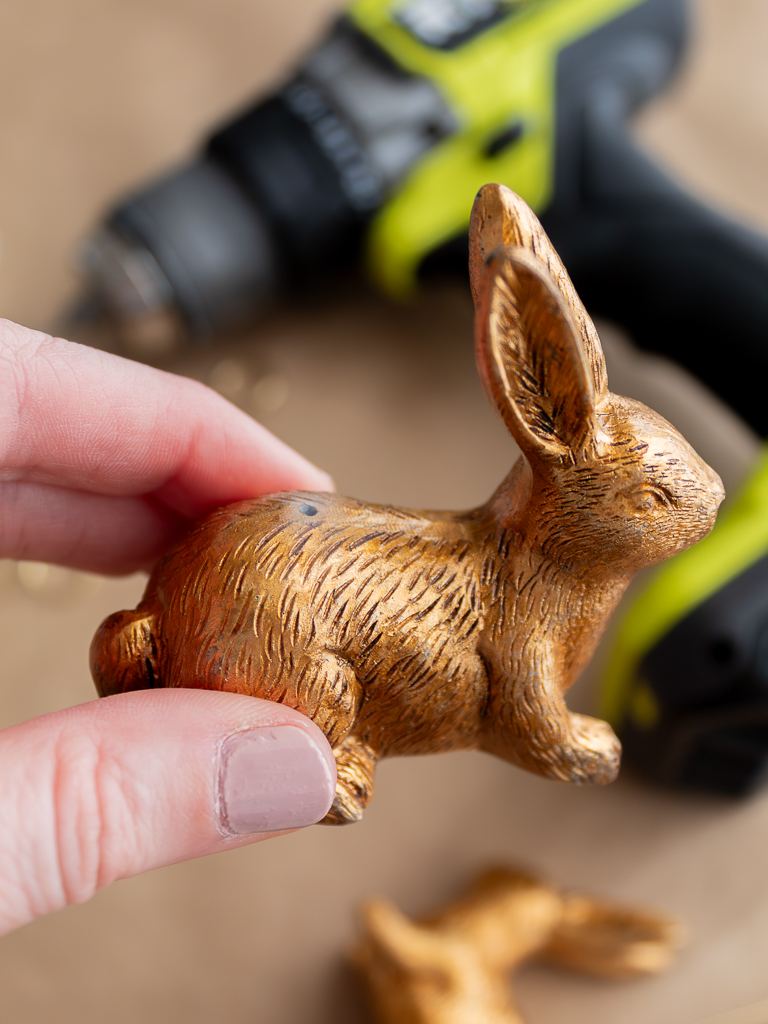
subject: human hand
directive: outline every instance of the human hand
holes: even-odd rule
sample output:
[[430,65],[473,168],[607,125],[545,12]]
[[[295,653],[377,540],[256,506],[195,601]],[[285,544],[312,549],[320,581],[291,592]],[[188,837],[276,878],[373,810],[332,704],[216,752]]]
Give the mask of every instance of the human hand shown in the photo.
[[[330,807],[336,786],[333,752],[319,729],[303,715],[279,704],[227,693],[187,689],[163,689],[118,695],[37,718],[0,732],[0,933],[69,904],[82,902],[111,882],[154,868],[248,843],[320,820]],[[198,383],[0,321],[0,557],[41,560],[102,573],[125,573],[150,566],[194,519],[222,504],[281,489],[330,490],[331,480],[227,401]]]

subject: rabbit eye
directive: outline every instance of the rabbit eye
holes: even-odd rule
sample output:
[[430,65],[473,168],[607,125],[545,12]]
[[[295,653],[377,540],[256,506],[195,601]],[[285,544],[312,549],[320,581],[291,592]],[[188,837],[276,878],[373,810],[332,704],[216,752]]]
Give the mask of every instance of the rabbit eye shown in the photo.
[[631,493],[631,499],[638,510],[647,510],[657,507],[671,507],[672,503],[671,495],[662,488],[651,485],[644,485]]

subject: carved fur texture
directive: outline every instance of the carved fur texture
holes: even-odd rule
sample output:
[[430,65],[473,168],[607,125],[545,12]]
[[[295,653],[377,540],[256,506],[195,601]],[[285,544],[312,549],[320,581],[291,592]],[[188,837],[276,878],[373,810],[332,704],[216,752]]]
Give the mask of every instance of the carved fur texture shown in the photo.
[[503,185],[486,185],[475,200],[471,229],[471,268],[476,307],[476,353],[484,390],[523,453],[487,504],[466,512],[430,512],[371,505],[329,493],[278,493],[224,508],[199,523],[156,567],[139,608],[107,618],[93,641],[91,665],[101,695],[158,685],[223,689],[284,702],[313,718],[335,748],[338,771],[337,796],[327,823],[358,821],[373,792],[374,767],[380,757],[479,748],[549,778],[579,783],[612,781],[619,769],[619,745],[607,723],[568,712],[563,695],[590,658],[612,611],[634,573],[688,546],[710,532],[723,494],[720,480],[670,424],[641,404],[609,393],[598,335],[538,221],[523,201]]

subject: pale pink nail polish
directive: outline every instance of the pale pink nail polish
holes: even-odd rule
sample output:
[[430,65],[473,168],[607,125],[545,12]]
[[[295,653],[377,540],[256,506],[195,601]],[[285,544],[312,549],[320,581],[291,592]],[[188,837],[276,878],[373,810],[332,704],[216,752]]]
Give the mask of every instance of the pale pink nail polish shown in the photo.
[[331,756],[317,743],[312,735],[299,727],[290,725],[256,728],[230,736],[222,743],[220,751],[218,797],[220,823],[225,832],[238,835],[303,827],[319,821],[328,812],[335,793],[335,772]]

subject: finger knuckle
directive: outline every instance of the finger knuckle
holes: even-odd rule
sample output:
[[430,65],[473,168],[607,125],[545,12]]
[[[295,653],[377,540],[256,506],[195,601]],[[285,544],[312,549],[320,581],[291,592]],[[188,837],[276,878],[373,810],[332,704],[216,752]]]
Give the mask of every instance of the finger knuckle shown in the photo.
[[135,793],[120,761],[101,738],[78,735],[67,732],[56,745],[53,784],[54,834],[62,888],[67,905],[83,902],[112,881],[130,872],[128,865],[135,854]]

